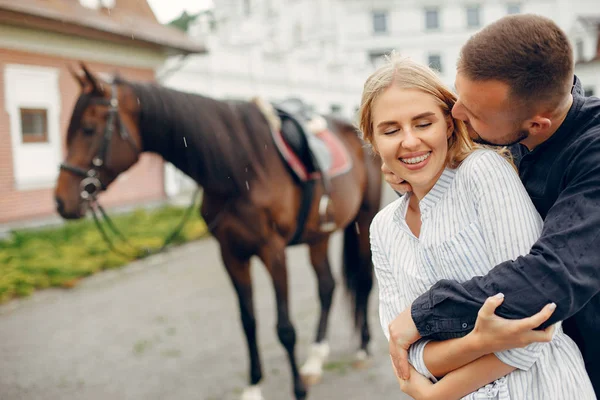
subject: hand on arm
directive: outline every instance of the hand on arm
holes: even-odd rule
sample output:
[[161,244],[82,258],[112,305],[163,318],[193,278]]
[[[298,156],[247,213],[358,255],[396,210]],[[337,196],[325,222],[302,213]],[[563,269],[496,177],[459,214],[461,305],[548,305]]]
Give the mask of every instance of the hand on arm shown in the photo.
[[411,367],[410,379],[406,380],[398,378],[401,390],[416,400],[457,400],[502,377],[515,370],[515,367],[502,363],[495,355],[491,354],[482,357],[465,366],[451,372],[438,382],[434,384],[420,374]]
[[544,330],[532,330],[544,322],[552,315],[553,307],[548,306],[532,317],[521,320],[506,320],[496,315],[495,310],[505,300],[501,294],[488,298],[480,310],[473,330],[465,337],[443,341],[432,341],[427,344],[423,352],[423,361],[430,373],[436,377],[442,377],[450,372],[468,364],[485,355],[509,349],[524,347],[534,342],[549,342],[552,338],[555,329],[554,325]]

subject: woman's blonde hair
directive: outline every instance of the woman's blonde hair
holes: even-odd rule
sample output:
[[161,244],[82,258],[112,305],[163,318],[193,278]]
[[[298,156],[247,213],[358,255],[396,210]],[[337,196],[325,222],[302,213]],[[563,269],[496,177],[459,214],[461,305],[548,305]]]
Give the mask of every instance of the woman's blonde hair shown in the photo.
[[470,138],[464,122],[453,118],[450,112],[456,101],[456,97],[442,82],[435,72],[428,67],[420,64],[408,58],[401,57],[393,51],[386,59],[386,63],[375,71],[367,80],[364,85],[359,116],[359,128],[363,135],[363,139],[377,151],[373,144],[374,132],[372,114],[372,108],[374,103],[384,91],[393,86],[405,89],[416,89],[433,96],[440,106],[445,117],[453,120],[454,130],[448,142],[447,167],[456,168],[472,152],[479,147]]

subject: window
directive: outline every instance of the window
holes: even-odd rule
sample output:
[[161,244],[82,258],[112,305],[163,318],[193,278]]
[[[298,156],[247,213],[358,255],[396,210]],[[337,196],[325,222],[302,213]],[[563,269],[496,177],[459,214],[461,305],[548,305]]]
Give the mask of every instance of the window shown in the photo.
[[589,97],[594,96],[595,93],[594,88],[586,88],[585,87],[584,92],[585,97]]
[[430,30],[439,29],[439,10],[436,8],[429,8],[425,9],[425,26],[426,30]]
[[376,68],[382,65],[385,61],[385,56],[389,55],[390,51],[378,51],[377,50],[369,52],[369,59],[372,65]]
[[574,61],[579,62],[584,61],[584,42],[580,39],[576,41],[576,55],[575,53],[576,60]]
[[466,10],[467,22],[467,26],[470,28],[477,28],[481,26],[480,17],[480,7],[477,5],[470,5],[472,6],[467,6]]
[[373,32],[376,33],[386,33],[387,31],[387,12],[383,11],[373,11]]
[[511,15],[512,14],[519,14],[521,11],[521,5],[518,3],[510,3],[508,4],[507,5],[507,14]]
[[429,67],[439,72],[443,72],[442,63],[440,54],[430,54],[428,57],[428,63]]
[[20,108],[21,128],[21,133],[22,143],[44,143],[48,142],[47,117],[47,109]]
[[27,190],[54,187],[59,170],[56,167],[62,159],[62,143],[60,131],[61,97],[59,82],[60,71],[58,69],[38,66],[15,64],[5,64],[3,70],[4,96],[10,131],[10,139],[12,151],[14,186],[16,190]]

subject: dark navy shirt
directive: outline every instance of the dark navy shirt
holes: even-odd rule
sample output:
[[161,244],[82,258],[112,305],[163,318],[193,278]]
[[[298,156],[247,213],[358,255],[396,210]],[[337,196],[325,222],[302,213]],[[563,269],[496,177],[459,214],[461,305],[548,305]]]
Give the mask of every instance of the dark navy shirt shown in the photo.
[[600,394],[600,99],[593,97],[585,98],[579,80],[575,78],[573,89],[573,103],[564,122],[550,138],[530,152],[523,145],[517,145],[513,150],[521,179],[544,221],[543,233],[528,255],[498,265],[485,276],[479,276],[463,283],[447,280],[439,281],[412,303],[412,317],[422,337],[440,340],[463,336],[473,328],[479,310],[486,298],[501,292],[506,296],[496,313],[504,318],[519,319],[538,313],[547,303],[556,302],[557,308],[545,326],[564,319],[563,329],[577,344],[581,350],[596,393]]

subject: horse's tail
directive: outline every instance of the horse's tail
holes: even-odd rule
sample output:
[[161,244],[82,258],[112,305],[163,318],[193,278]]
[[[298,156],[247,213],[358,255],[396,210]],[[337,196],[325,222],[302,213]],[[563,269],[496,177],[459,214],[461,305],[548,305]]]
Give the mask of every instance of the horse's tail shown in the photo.
[[[354,323],[356,329],[360,329],[363,325],[367,309],[368,299],[373,283],[373,276],[369,243],[369,237],[368,226],[364,227],[356,221],[346,227],[344,231],[343,244],[343,271],[344,279],[348,293],[352,299]],[[361,228],[365,229],[364,233]]]
[[373,268],[371,256],[369,229],[371,222],[379,210],[381,199],[381,187],[382,183],[379,159],[371,154],[365,148],[365,158],[367,174],[367,183],[363,197],[362,204],[354,221],[347,226],[344,231],[343,248],[343,273],[347,290],[353,301],[355,328],[362,329],[362,334],[368,336],[368,326],[366,320],[369,296],[373,285]]

